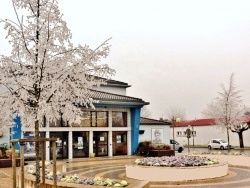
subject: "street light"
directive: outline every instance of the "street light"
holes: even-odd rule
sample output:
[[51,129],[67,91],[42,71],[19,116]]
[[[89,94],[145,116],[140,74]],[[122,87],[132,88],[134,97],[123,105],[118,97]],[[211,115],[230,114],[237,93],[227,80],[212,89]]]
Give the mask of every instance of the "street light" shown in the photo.
[[193,149],[194,147],[194,126],[192,126],[192,134],[191,132],[193,139]]
[[186,132],[186,133],[188,140],[188,154],[190,151],[190,147],[189,140],[191,137],[191,127],[189,124],[187,129]]
[[175,125],[176,122],[180,122],[180,118],[175,118],[174,115],[172,119],[173,133],[173,149],[175,152],[175,133],[174,129]]

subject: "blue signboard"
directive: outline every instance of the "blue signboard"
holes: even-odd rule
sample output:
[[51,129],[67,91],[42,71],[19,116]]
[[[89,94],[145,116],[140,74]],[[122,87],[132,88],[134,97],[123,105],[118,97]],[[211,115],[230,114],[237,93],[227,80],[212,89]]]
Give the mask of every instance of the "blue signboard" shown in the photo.
[[[21,121],[20,117],[16,117],[13,122],[13,127],[11,129],[11,140],[16,139],[20,139],[21,137]],[[18,150],[20,150],[20,146],[19,143],[16,143],[15,148]]]

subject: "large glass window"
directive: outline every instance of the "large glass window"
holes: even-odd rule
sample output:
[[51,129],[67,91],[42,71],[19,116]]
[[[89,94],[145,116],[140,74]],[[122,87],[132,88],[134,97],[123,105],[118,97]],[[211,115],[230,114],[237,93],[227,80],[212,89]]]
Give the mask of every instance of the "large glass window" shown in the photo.
[[89,132],[73,132],[73,158],[84,157],[88,157],[89,155]]
[[91,112],[85,111],[84,111],[82,115],[80,124],[78,123],[72,123],[71,126],[74,127],[90,127],[91,125]]
[[113,133],[112,131],[112,135],[113,149],[113,155],[126,155],[127,153],[127,132],[125,131],[114,131]]
[[84,114],[82,115],[80,124],[76,123],[72,123],[72,126],[75,127],[107,127],[108,125],[108,112],[100,111],[93,111],[91,112],[87,111],[82,113]]
[[49,124],[50,127],[67,127],[68,126],[68,122],[64,120],[63,119],[61,115],[61,118],[60,118],[55,121],[50,121]]
[[[68,132],[63,132],[59,131],[61,132],[50,132],[50,138],[56,138],[56,152],[57,158],[62,159],[67,159],[68,157]],[[53,147],[51,147],[50,153],[50,157],[52,160],[53,154]],[[52,142],[50,142],[50,146],[52,146]]]
[[115,127],[127,127],[127,112],[112,112],[112,126]]
[[102,131],[95,131],[93,134],[93,150],[97,157],[98,156],[107,156],[108,154],[108,132]]
[[[34,159],[36,157],[35,150],[35,142],[25,142],[24,145],[24,159]],[[32,132],[24,132],[23,134],[23,138],[28,139],[29,139],[33,140],[34,138],[34,133]],[[39,134],[40,138],[45,138],[45,132],[40,132]],[[42,151],[42,145],[40,141],[40,151]],[[42,154],[41,152],[40,155]]]
[[96,121],[97,127],[107,127],[108,125],[108,116],[107,112],[97,112],[97,114],[96,119],[97,117]]

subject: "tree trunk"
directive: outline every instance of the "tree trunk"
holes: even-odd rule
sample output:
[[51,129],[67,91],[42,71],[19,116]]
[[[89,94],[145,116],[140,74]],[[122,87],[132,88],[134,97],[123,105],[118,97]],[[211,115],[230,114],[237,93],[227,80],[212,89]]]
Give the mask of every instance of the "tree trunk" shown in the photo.
[[230,144],[229,131],[228,125],[226,126],[227,128],[227,133],[228,147],[228,152],[230,152]]
[[[40,151],[39,153],[40,149],[39,147],[40,143],[39,142],[35,142],[35,146],[36,160],[36,188],[40,188],[40,164],[39,166],[40,160]],[[35,139],[39,139],[39,122],[37,119],[35,122]]]
[[239,140],[240,148],[244,148],[243,136],[243,132],[241,131],[239,132],[237,132],[239,137]]

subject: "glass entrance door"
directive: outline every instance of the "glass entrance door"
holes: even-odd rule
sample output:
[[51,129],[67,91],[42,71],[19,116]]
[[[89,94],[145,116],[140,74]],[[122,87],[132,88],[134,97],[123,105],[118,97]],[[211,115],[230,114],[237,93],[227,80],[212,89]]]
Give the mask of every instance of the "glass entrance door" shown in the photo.
[[95,131],[94,133],[93,131],[93,152],[94,152],[96,156],[108,156],[108,132],[99,131]]
[[[68,157],[68,132],[51,132],[50,134],[50,138],[54,138],[58,139],[56,141],[56,148],[57,158],[60,159],[67,159]],[[51,147],[50,157],[52,158],[52,143],[50,143]]]
[[113,155],[127,155],[127,132],[125,131],[113,131],[112,134]]

